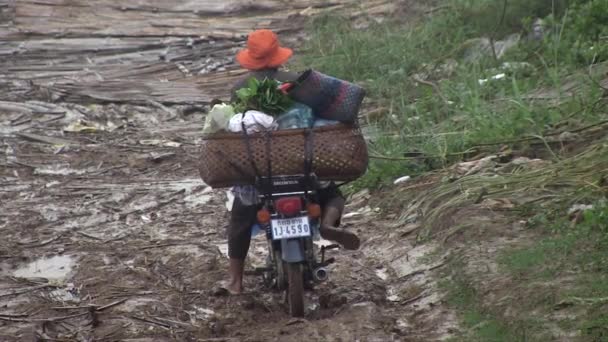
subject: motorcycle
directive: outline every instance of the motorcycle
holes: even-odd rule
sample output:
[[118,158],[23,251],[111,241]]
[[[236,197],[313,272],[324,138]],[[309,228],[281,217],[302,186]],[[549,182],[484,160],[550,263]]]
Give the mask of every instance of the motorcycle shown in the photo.
[[327,266],[334,262],[333,258],[325,259],[325,252],[330,249],[340,248],[336,244],[319,248],[313,243],[320,235],[319,231],[321,215],[321,208],[316,199],[315,183],[317,184],[314,175],[291,175],[285,176],[260,177],[256,185],[261,194],[262,205],[257,214],[257,222],[266,236],[268,244],[268,255],[265,267],[256,269],[256,273],[262,275],[265,285],[276,290],[285,292],[290,315],[294,317],[302,317],[305,313],[305,298],[304,291],[313,289],[315,284],[326,281],[329,277]]

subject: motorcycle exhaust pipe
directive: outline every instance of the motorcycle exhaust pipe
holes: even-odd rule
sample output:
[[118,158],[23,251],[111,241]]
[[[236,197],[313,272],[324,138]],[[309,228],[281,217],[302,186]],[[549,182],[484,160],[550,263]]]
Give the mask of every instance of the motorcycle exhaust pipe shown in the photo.
[[329,276],[329,274],[326,268],[324,267],[319,267],[313,271],[313,276],[316,281],[321,282],[328,280]]

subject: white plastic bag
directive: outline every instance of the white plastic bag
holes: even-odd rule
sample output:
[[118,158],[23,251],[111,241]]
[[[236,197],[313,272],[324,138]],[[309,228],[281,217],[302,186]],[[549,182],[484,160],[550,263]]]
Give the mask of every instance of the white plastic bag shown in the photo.
[[232,132],[242,132],[242,124],[243,122],[248,134],[249,133],[253,133],[260,132],[264,131],[268,129],[274,129],[276,125],[273,117],[261,112],[253,110],[245,112],[245,115],[239,113],[233,116],[230,120],[228,126],[228,130]]

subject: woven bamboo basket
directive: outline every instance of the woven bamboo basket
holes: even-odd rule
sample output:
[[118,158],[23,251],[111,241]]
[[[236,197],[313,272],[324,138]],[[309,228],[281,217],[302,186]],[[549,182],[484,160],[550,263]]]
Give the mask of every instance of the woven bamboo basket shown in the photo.
[[[368,156],[367,147],[363,136],[359,128],[351,125],[339,124],[314,128],[311,135],[312,149],[312,165],[311,170],[321,180],[348,181],[356,179],[365,173],[368,163]],[[216,133],[203,136],[199,169],[200,175],[205,183],[215,188],[252,184],[255,182],[256,172],[250,160],[245,138],[242,133]],[[303,174],[305,170],[305,149],[307,138],[307,129],[292,129],[261,133],[249,134],[249,142],[253,161],[261,176],[266,176],[268,168],[267,149],[271,149],[269,155],[273,175],[290,175]]]

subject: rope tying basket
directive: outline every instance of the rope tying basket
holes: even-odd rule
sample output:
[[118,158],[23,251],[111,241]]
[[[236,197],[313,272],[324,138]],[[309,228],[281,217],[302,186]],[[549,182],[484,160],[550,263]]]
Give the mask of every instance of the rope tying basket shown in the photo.
[[256,168],[265,176],[268,164],[267,153],[268,148],[273,175],[289,175],[304,174],[307,142],[312,144],[312,161],[311,170],[321,180],[348,181],[356,179],[365,173],[368,163],[368,155],[366,143],[360,130],[357,126],[342,124],[314,128],[309,136],[307,129],[281,130],[250,134],[248,136],[253,162],[249,158],[247,142],[242,133],[216,133],[203,136],[199,169],[200,175],[205,183],[215,188],[254,184],[256,177]]

